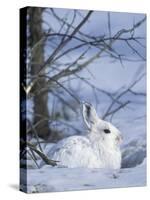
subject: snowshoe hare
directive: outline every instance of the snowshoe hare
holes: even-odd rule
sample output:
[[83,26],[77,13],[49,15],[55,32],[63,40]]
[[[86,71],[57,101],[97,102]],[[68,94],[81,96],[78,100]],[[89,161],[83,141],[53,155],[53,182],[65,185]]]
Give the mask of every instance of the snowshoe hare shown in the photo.
[[84,121],[88,129],[88,133],[83,136],[71,136],[61,140],[50,149],[48,156],[52,159],[58,161],[59,164],[70,168],[82,167],[91,168],[102,168],[119,169],[121,165],[121,153],[120,149],[121,135],[120,131],[116,128],[110,123],[102,120],[98,116],[94,108],[91,104],[87,103],[82,103],[82,112]]

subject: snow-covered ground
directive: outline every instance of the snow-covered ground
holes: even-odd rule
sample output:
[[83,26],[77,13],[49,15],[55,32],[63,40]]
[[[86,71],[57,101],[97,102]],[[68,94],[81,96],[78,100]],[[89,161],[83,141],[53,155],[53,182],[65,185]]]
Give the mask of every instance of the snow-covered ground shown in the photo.
[[[23,190],[27,190],[28,193],[43,192],[69,191],[74,190],[82,190],[93,189],[108,188],[123,187],[142,186],[146,185],[146,160],[144,160],[141,164],[136,167],[132,168],[128,168],[117,170],[118,171],[112,170],[97,169],[77,168],[63,168],[51,167],[47,165],[46,165],[40,169],[32,169],[28,170],[27,175],[27,189],[24,185],[20,185]],[[23,172],[22,170],[22,176],[25,171]]]

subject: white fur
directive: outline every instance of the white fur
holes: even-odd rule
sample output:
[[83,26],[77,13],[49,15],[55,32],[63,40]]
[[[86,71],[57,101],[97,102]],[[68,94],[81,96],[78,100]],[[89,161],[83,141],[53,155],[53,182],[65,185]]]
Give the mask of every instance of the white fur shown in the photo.
[[[48,154],[51,159],[59,161],[59,164],[72,168],[78,167],[97,168],[104,168],[119,169],[121,164],[121,154],[119,145],[121,140],[121,135],[118,129],[108,122],[101,120],[96,113],[95,109],[91,105],[87,103],[83,103],[82,112],[84,121],[88,129],[88,133],[84,136],[71,136],[60,141],[55,145],[51,149]],[[103,131],[106,129],[112,132],[107,134]]]

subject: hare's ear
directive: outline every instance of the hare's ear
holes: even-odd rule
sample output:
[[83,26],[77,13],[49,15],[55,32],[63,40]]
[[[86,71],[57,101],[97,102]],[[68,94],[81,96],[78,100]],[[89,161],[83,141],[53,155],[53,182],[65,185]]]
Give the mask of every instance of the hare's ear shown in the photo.
[[99,118],[94,107],[90,104],[85,102],[83,102],[82,105],[82,109],[83,119],[88,128],[91,129],[92,125],[94,125],[98,119]]

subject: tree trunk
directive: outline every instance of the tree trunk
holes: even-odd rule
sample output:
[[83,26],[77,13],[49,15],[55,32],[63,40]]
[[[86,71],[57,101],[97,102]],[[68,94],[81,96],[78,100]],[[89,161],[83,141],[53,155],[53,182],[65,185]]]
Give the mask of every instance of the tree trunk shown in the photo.
[[[44,120],[44,118],[49,116],[48,107],[48,93],[46,92],[40,93],[40,95],[37,95],[37,92],[41,89],[45,87],[46,82],[45,78],[41,78],[41,79],[37,81],[32,90],[33,97],[34,111],[34,125],[36,125],[36,130],[38,135],[43,138],[47,138],[49,136],[50,132],[48,122],[47,120]],[[40,41],[43,36],[42,21],[42,14],[43,10],[42,8],[38,8],[34,7],[36,8],[29,8],[29,24],[28,22],[29,28],[29,48],[33,48],[35,44],[39,41]],[[31,61],[31,76],[33,76],[37,75],[40,69],[41,64],[45,63],[44,62],[44,44],[41,44],[35,47],[37,48],[33,52],[32,50]]]

